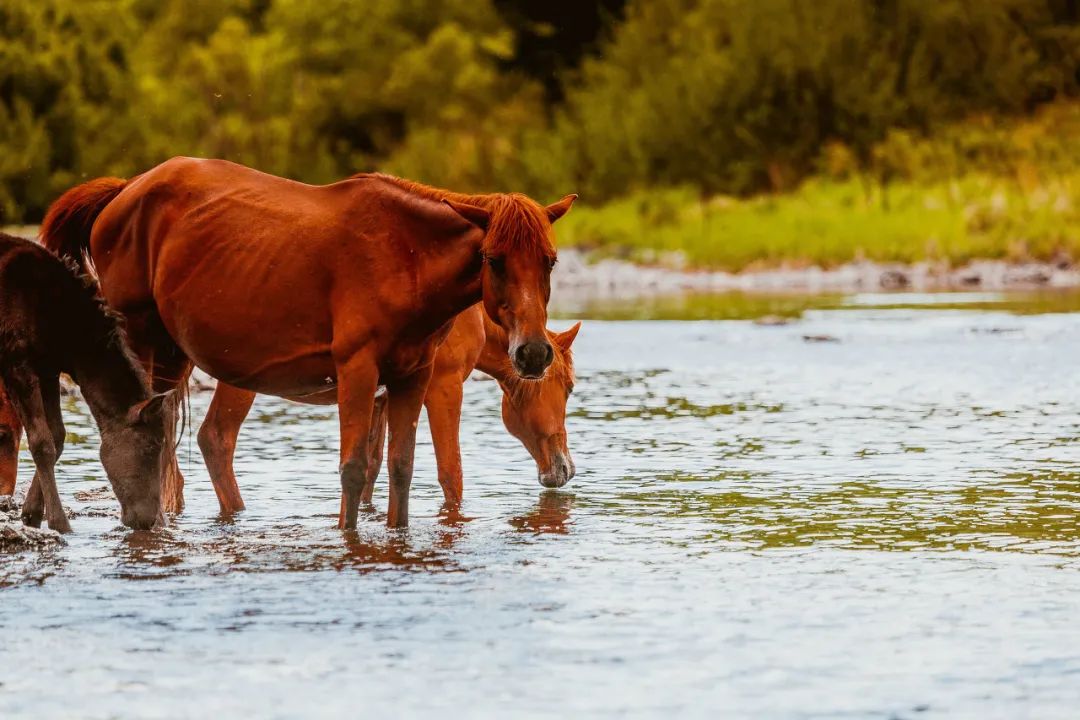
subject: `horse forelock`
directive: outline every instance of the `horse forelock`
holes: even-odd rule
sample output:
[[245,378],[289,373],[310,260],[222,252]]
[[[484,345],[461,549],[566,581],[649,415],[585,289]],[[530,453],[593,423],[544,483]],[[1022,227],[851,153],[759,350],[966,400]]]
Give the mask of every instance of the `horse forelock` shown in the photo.
[[492,217],[482,245],[484,254],[529,253],[549,261],[555,259],[556,251],[550,240],[550,224],[545,209],[526,195],[516,193],[495,196],[487,205]]

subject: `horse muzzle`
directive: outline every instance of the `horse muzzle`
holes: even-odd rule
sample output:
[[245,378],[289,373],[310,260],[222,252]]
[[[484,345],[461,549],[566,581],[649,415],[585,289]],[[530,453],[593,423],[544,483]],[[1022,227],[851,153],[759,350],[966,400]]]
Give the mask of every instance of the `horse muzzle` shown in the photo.
[[550,468],[546,472],[542,471],[538,472],[538,480],[541,486],[551,489],[560,488],[566,485],[570,479],[574,477],[576,470],[573,462],[568,455],[561,453],[557,453],[554,458]]
[[511,362],[513,368],[518,375],[527,379],[538,379],[542,377],[554,359],[554,351],[550,343],[545,341],[533,341],[520,344],[510,352]]
[[160,504],[153,506],[149,504],[124,507],[121,513],[121,520],[124,525],[134,530],[148,530],[163,527],[165,523],[164,516],[160,508]]

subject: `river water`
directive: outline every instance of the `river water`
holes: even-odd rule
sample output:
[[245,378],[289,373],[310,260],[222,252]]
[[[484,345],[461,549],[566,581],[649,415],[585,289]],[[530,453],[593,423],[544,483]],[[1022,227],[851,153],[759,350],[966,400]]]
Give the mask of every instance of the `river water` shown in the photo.
[[[99,464],[95,431],[81,403],[68,399],[69,441],[57,476],[76,531],[62,549],[0,555],[0,718],[290,717],[445,714],[455,717],[1069,718],[1080,708],[1080,377],[1080,316],[1077,296],[966,295],[685,298],[632,305],[575,304],[564,314],[587,317],[576,345],[578,380],[567,428],[579,475],[563,491],[541,491],[526,451],[500,427],[498,387],[492,382],[469,382],[462,430],[466,483],[464,519],[439,518],[440,497],[426,425],[421,427],[409,531],[388,532],[381,515],[364,518],[355,534],[334,530],[338,501],[336,411],[260,398],[240,438],[236,467],[249,510],[223,521],[195,443],[183,443],[188,508],[166,531],[133,534],[123,529]],[[754,324],[762,314],[797,318],[787,325]],[[201,419],[209,394],[193,396],[194,417]],[[385,509],[385,479],[375,501]]]

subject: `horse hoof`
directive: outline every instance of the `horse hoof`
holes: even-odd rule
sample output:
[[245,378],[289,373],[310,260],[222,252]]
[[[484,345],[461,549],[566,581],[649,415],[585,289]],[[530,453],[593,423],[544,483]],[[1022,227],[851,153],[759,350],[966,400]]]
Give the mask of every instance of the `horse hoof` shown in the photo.
[[48,523],[50,528],[61,534],[67,534],[71,532],[71,527],[67,518],[63,516],[54,520],[50,519]]
[[23,524],[29,527],[40,528],[44,516],[40,513],[34,512],[24,512],[21,517]]

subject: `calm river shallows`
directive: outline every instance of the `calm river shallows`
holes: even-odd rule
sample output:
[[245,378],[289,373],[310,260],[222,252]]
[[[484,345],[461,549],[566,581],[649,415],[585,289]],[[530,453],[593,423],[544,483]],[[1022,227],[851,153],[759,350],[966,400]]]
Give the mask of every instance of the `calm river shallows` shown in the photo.
[[[1075,718],[1080,701],[1080,318],[1076,295],[1010,296],[969,294],[793,298],[703,298],[607,308],[580,304],[568,313],[587,318],[575,347],[578,377],[567,428],[579,475],[562,491],[541,491],[529,455],[501,426],[496,383],[468,382],[462,432],[466,481],[464,519],[444,521],[426,424],[421,427],[409,531],[388,532],[382,515],[366,517],[355,534],[334,530],[338,502],[336,410],[260,398],[241,435],[236,466],[248,511],[223,521],[195,442],[183,441],[180,460],[187,473],[187,510],[162,532],[133,534],[123,529],[97,458],[97,435],[80,400],[67,399],[69,439],[57,476],[75,531],[64,548],[0,555],[0,718],[416,716],[484,717]],[[745,318],[763,314],[802,316],[793,324],[761,326]],[[192,397],[195,420],[201,419],[210,394]],[[381,478],[375,504],[385,510],[385,478]],[[31,471],[24,454],[20,492]]]

